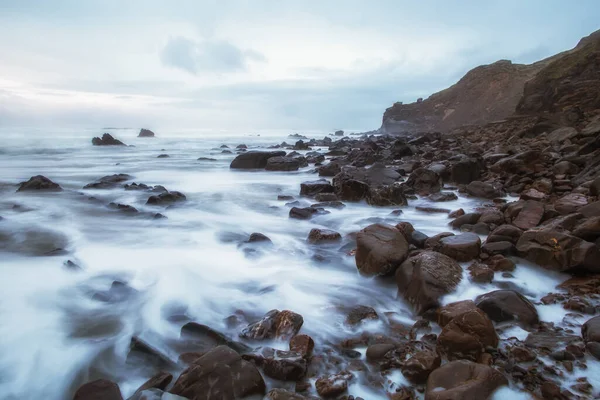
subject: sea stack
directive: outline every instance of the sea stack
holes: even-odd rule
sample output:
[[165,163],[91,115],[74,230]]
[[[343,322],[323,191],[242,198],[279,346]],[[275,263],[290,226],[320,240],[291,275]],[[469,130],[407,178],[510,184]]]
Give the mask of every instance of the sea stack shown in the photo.
[[155,133],[152,131],[148,129],[142,128],[139,133],[138,137],[155,137]]

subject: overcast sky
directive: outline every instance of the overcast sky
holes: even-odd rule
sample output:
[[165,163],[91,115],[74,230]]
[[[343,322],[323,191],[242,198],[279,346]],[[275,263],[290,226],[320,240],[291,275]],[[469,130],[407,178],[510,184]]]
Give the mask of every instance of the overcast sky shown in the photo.
[[529,63],[575,46],[579,39],[600,28],[600,1],[506,0],[502,1],[298,0],[97,0],[0,0],[0,125],[121,126],[162,128],[281,129],[378,129],[384,109],[396,101],[411,102],[453,84],[470,68],[501,59]]

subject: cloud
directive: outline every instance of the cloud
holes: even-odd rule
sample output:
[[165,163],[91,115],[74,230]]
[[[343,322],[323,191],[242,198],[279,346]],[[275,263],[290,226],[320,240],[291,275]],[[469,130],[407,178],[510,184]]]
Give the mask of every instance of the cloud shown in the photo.
[[250,62],[266,62],[266,57],[262,54],[254,50],[243,50],[226,41],[218,40],[209,40],[197,41],[180,36],[175,37],[171,37],[160,53],[160,59],[164,65],[180,69],[195,75],[201,72],[233,72],[245,70]]

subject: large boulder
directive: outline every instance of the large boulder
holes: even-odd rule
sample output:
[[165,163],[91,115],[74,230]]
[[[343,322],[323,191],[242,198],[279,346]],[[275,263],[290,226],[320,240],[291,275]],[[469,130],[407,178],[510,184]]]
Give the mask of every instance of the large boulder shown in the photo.
[[125,144],[119,140],[114,138],[113,136],[107,133],[104,133],[102,137],[94,137],[92,140],[92,144],[96,146],[117,145],[124,146]]
[[142,128],[139,133],[138,136],[139,137],[155,137],[155,133],[152,131],[148,129]]
[[497,290],[477,297],[475,301],[477,307],[484,311],[493,321],[497,322],[514,321],[526,328],[533,327],[539,323],[539,319],[537,311],[534,305],[526,298],[518,292],[511,290]]
[[468,359],[472,361],[477,361],[488,346],[491,347],[497,347],[499,339],[497,335],[493,324],[486,314],[478,308],[474,308],[466,311],[452,318],[450,322],[443,327],[442,331],[437,340],[437,350],[446,356],[449,360],[462,359]]
[[413,189],[415,193],[424,196],[439,192],[441,190],[443,183],[441,177],[436,172],[429,169],[419,168],[414,170],[404,184],[405,185]]
[[572,232],[573,235],[588,241],[596,241],[600,236],[600,217],[590,217],[592,218],[587,218],[581,221]]
[[247,339],[256,340],[274,339],[275,338],[288,340],[297,334],[304,322],[301,315],[288,310],[278,311],[280,310],[271,310],[260,320],[249,325],[241,331],[240,336]]
[[481,241],[478,235],[468,232],[462,234],[445,237],[439,241],[439,245],[436,250],[460,262],[466,262],[478,257],[480,253]]
[[504,375],[493,368],[485,365],[463,360],[447,363],[431,373],[427,381],[427,385],[425,395],[425,400],[461,400],[488,399],[500,387],[508,384],[508,381]]
[[545,230],[530,230],[524,233],[518,241],[516,246],[517,250],[522,257],[542,267],[558,271],[564,271],[574,269],[581,269],[593,272],[600,272],[600,248],[593,243],[588,242],[565,232],[543,229]]
[[500,197],[504,197],[504,192],[496,188],[491,184],[485,182],[477,181],[473,181],[467,185],[466,190],[469,195],[476,197],[484,198],[488,199],[492,199]]
[[27,182],[21,182],[17,192],[28,191],[40,190],[47,191],[61,191],[62,189],[60,186],[46,177],[41,175],[31,177]]
[[358,232],[356,240],[357,246],[355,257],[357,267],[360,273],[367,276],[380,275],[388,275],[394,272],[402,262],[406,259],[408,252],[408,242],[402,233],[392,226],[383,224],[373,224]]
[[334,177],[332,182],[336,193],[341,200],[352,201],[359,201],[368,197],[371,189],[392,185],[400,179],[400,174],[393,169],[386,166],[380,163],[376,163],[368,169],[348,166],[344,167],[341,172]]
[[458,184],[468,184],[480,178],[482,172],[481,163],[477,159],[469,158],[468,159],[464,159],[452,165],[451,172],[451,180]]
[[600,316],[597,316],[590,319],[583,324],[581,328],[582,336],[585,342],[600,342]]
[[176,191],[169,191],[171,192],[166,192],[155,195],[149,197],[146,204],[149,205],[167,205],[180,202],[186,201],[186,196],[180,192]]
[[440,298],[445,295],[455,290],[462,278],[462,269],[458,263],[449,257],[437,252],[429,251],[424,251],[408,259],[400,265],[396,272],[395,277],[399,292],[413,307],[417,313],[421,314],[433,308],[438,307]]
[[572,213],[577,211],[588,204],[588,200],[586,196],[578,193],[570,193],[558,199],[554,204],[554,207],[559,213],[564,215]]
[[103,379],[99,379],[88,383],[87,383],[78,388],[78,389],[74,395],[73,400],[123,400],[119,387],[117,384],[111,381]]
[[300,186],[300,195],[307,196],[314,196],[320,193],[334,193],[334,187],[325,179],[320,179],[318,180],[302,182]]
[[512,222],[515,226],[523,230],[531,229],[537,226],[541,221],[544,215],[545,207],[544,209],[544,204],[538,201],[528,200],[520,211],[517,216]]
[[265,169],[271,171],[297,171],[300,166],[300,161],[296,158],[280,156],[275,157],[270,157],[267,162]]
[[266,389],[265,383],[260,373],[252,363],[244,360],[238,353],[226,346],[219,346],[198,358],[185,370],[181,374],[169,392],[193,400],[233,400],[254,395],[264,396]]
[[426,382],[429,375],[441,365],[441,356],[435,351],[427,349],[417,352],[401,364],[401,370],[405,378],[411,382],[418,384],[422,384]]
[[249,151],[244,153],[240,154],[231,162],[230,167],[232,169],[264,169],[267,165],[269,159],[273,157],[282,157],[286,155],[285,151],[275,151],[271,152],[265,151]]
[[376,188],[370,188],[367,196],[366,200],[369,205],[376,206],[405,206],[409,204],[404,194],[404,191],[402,186],[395,184],[392,185],[384,186]]

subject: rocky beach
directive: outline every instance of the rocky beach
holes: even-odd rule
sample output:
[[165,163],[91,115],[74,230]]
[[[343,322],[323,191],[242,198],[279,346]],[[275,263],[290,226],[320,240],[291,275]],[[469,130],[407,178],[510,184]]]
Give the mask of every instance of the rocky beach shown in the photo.
[[381,128],[371,132],[267,132],[208,136],[137,129],[38,132],[26,141],[19,132],[8,132],[0,154],[0,322],[0,398],[93,400],[342,399],[347,400],[588,399],[600,397],[600,33],[583,38],[575,48],[527,66],[504,61],[473,69],[453,87],[411,104],[396,103],[384,112]]

